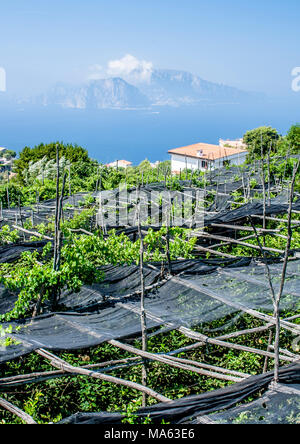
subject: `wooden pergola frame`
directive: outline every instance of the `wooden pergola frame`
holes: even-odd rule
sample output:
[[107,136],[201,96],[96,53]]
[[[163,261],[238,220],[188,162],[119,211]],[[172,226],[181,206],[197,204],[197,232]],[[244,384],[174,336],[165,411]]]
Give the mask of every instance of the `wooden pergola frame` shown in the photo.
[[[248,308],[240,303],[230,301],[221,297],[206,287],[186,281],[180,277],[172,276],[174,282],[205,294],[210,297],[231,306],[264,322],[263,326],[235,332],[213,338],[185,327],[167,322],[146,310],[144,305],[145,293],[171,279],[171,268],[170,259],[168,274],[162,281],[149,287],[145,287],[144,278],[144,255],[141,223],[138,204],[137,210],[138,222],[138,232],[141,243],[140,256],[140,268],[141,290],[131,294],[142,296],[140,310],[125,303],[116,303],[128,310],[138,314],[141,320],[142,350],[114,339],[106,341],[112,346],[130,353],[135,356],[129,358],[76,367],[72,365],[45,349],[38,349],[34,351],[49,362],[56,370],[0,378],[0,388],[11,387],[24,384],[36,383],[60,377],[80,375],[131,388],[142,393],[145,402],[146,396],[150,396],[161,402],[169,403],[173,401],[145,385],[147,381],[147,361],[153,361],[204,376],[232,382],[238,382],[251,376],[245,373],[231,370],[184,358],[175,356],[210,344],[227,349],[242,351],[264,356],[266,361],[270,358],[275,360],[275,381],[278,382],[278,374],[279,362],[294,362],[299,360],[299,356],[288,351],[279,348],[279,329],[282,328],[295,334],[300,334],[300,326],[292,322],[300,316],[296,315],[289,319],[280,319],[279,312],[275,310],[273,317]],[[290,191],[288,219],[278,219],[270,217],[254,215],[250,218],[263,218],[264,224],[264,229],[256,229],[254,225],[250,227],[230,224],[216,224],[212,226],[240,231],[248,231],[254,234],[243,239],[256,238],[258,245],[254,245],[238,240],[227,237],[200,232],[193,233],[198,237],[223,241],[218,246],[237,244],[260,251],[264,259],[266,251],[284,254],[280,289],[277,295],[273,294],[275,309],[279,304],[286,276],[286,268],[290,253],[290,245],[292,237],[292,224],[300,225],[299,221],[292,221],[292,207],[295,179],[299,166],[299,160],[294,170]],[[167,353],[152,353],[147,350],[147,319],[158,321],[161,325],[170,330],[176,330],[188,338],[198,342]],[[228,341],[233,338],[269,331],[272,339],[271,333],[275,328],[275,343],[272,350],[271,339],[266,350],[249,347]],[[106,373],[130,366],[142,365],[142,384],[111,376]],[[55,230],[55,254],[54,267],[59,267],[59,262],[61,235],[59,226],[62,209],[62,198],[57,187]],[[285,250],[272,249],[261,245],[258,237],[268,233],[284,237],[287,241],[287,246]],[[0,406],[16,415],[29,424],[35,424],[33,418],[4,399],[0,398]],[[265,228],[265,220],[274,220],[287,223],[288,229],[288,236],[281,236],[278,229],[270,230]],[[217,255],[234,258],[234,256],[214,251],[214,246],[208,248],[197,245],[197,249]],[[42,237],[47,240],[54,240],[33,231],[26,230],[18,225],[13,227],[26,234]],[[86,329],[81,327],[79,332],[87,332],[100,339],[99,335],[90,328]],[[7,333],[7,337],[21,341],[20,337]],[[71,321],[66,321],[72,323],[72,328],[78,328],[77,324]],[[264,209],[268,203],[264,194]],[[268,273],[269,284],[272,290],[272,282]],[[168,250],[169,237],[167,233],[166,241]],[[83,234],[91,235],[92,233],[82,230]],[[59,184],[59,168],[56,176]],[[63,188],[66,180],[64,175]],[[262,173],[264,168],[262,161]]]

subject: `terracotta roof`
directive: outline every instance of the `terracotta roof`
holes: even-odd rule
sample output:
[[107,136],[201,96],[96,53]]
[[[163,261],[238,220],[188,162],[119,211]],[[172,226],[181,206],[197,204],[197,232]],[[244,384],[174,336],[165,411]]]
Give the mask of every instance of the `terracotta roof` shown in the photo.
[[230,156],[241,153],[247,152],[247,150],[236,148],[222,147],[218,145],[214,145],[203,143],[199,143],[187,146],[175,149],[169,150],[168,153],[173,154],[204,159],[208,159],[213,160]]

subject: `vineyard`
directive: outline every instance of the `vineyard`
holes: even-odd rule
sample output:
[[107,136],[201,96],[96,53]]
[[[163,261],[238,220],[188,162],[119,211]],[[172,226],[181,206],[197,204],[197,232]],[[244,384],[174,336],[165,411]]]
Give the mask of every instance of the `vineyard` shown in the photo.
[[107,168],[89,159],[83,150],[53,144],[50,148],[51,160],[44,158],[43,146],[39,147],[40,153],[32,163],[28,148],[16,163],[17,180],[3,180],[0,190],[1,205],[0,216],[0,423],[162,424],[249,423],[300,423],[300,367],[299,363],[300,331],[300,167],[300,156],[292,151],[261,153],[240,167],[230,166],[205,172],[184,170],[177,177],[171,174],[168,161],[152,169],[146,160],[138,167],[126,170]]

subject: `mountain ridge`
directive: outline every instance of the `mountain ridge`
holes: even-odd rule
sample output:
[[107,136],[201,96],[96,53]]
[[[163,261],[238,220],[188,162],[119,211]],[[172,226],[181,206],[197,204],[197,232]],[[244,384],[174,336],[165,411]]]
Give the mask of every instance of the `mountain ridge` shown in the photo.
[[150,104],[147,98],[139,89],[120,78],[116,77],[107,79],[93,80],[85,84],[77,86],[71,86],[67,84],[60,83],[56,85],[47,93],[40,96],[37,101],[44,106],[54,105],[58,105],[64,108],[91,109],[120,108],[145,107]]
[[146,109],[165,106],[174,107],[202,104],[222,104],[226,103],[235,104],[253,102],[263,97],[257,93],[251,93],[229,86],[208,81],[187,71],[166,69],[152,70],[148,78],[138,82],[136,73],[132,72],[132,82],[129,78],[113,77],[93,80],[77,85],[72,85],[65,83],[58,83],[45,93],[25,101],[35,105],[46,107],[55,105],[63,108],[82,109]]

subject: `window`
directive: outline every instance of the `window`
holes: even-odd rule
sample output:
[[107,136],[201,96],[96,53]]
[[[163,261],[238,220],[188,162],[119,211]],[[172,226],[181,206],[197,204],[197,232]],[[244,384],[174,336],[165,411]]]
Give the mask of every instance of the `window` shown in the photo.
[[207,169],[208,167],[208,162],[206,161],[202,161],[202,168],[203,168]]

